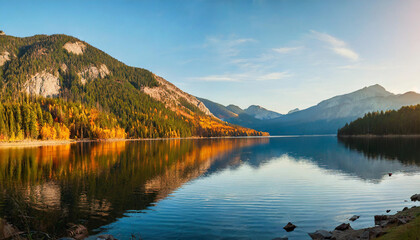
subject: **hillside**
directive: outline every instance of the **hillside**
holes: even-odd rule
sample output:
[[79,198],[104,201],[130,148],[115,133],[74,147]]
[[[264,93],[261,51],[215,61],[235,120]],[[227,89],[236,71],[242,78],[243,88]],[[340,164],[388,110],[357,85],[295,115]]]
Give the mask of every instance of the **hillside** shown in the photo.
[[233,118],[238,116],[238,114],[230,110],[224,106],[222,105],[203,98],[196,98],[199,100],[209,109],[212,114],[220,119],[224,120],[226,119]]
[[[94,121],[81,124],[77,119],[70,123],[68,119],[56,117],[69,109],[68,105],[76,105],[85,112],[91,111],[100,113],[95,121],[106,122],[110,119],[115,119],[116,123],[112,126],[124,129],[126,136],[131,138],[162,137],[213,136],[248,135],[260,135],[264,134],[253,130],[228,124],[214,117],[206,107],[199,100],[160,77],[145,69],[132,67],[126,65],[87,43],[73,37],[64,35],[39,35],[24,38],[2,35],[0,39],[0,77],[1,105],[8,106],[2,114],[3,123],[9,126],[0,132],[3,139],[10,140],[12,134],[17,135],[20,130],[27,131],[23,126],[23,122],[31,118],[30,112],[36,112],[38,104],[43,112],[56,116],[51,126],[37,116],[32,116],[38,132],[45,125],[52,128],[55,123],[64,125],[71,131],[70,135],[79,138],[96,135],[92,134],[82,135],[75,125],[92,125]],[[55,103],[58,113],[51,110],[49,106],[43,103],[49,98],[56,98],[61,100]],[[28,106],[29,111],[23,112],[23,105]],[[16,121],[15,127],[10,127],[10,121]],[[13,109],[13,118],[11,118],[10,109]],[[30,134],[24,134],[27,139]],[[106,124],[101,124],[107,128]]]
[[347,135],[415,135],[420,134],[420,105],[413,106],[403,107],[397,111],[393,110],[377,112],[368,113],[363,117],[351,122],[338,130],[338,136]]
[[239,114],[244,113],[244,110],[237,106],[232,104],[229,105],[225,107],[230,111],[232,111],[234,113]]

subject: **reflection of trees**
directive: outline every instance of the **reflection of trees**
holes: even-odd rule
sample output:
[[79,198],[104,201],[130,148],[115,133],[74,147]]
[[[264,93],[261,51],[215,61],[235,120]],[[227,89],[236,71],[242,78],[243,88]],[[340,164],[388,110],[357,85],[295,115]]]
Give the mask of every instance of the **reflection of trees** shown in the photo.
[[1,189],[0,198],[3,202],[0,206],[0,214],[8,216],[10,221],[23,227],[21,214],[29,215],[32,221],[27,221],[31,228],[60,235],[64,230],[69,222],[82,222],[91,230],[113,221],[124,214],[128,210],[141,210],[147,208],[151,204],[165,197],[174,190],[190,180],[200,176],[208,170],[212,163],[232,151],[239,148],[267,142],[267,139],[249,139],[188,140],[88,143],[34,148],[8,149],[0,149],[0,185]]
[[412,137],[400,137],[396,138],[390,137],[372,137],[370,138],[338,138],[339,142],[349,149],[357,151],[364,154],[368,158],[373,159],[382,158],[392,160],[397,160],[407,165],[415,165],[420,166],[420,138]]
[[[317,165],[319,168],[334,172],[344,173],[365,180],[372,182],[380,182],[390,172],[418,172],[420,169],[415,157],[419,147],[408,139],[406,143],[402,143],[394,142],[397,146],[393,145],[394,143],[388,142],[389,146],[385,144],[381,150],[381,143],[379,143],[377,152],[383,154],[378,155],[374,158],[370,158],[355,149],[350,148],[341,143],[337,143],[337,138],[333,137],[292,137],[290,138],[272,138],[268,144],[255,145],[249,148],[245,148],[241,153],[241,159],[245,159],[247,165],[258,168],[263,164],[267,162],[285,155],[296,161],[307,161]],[[381,157],[385,152],[395,148],[399,148],[398,153],[392,162],[389,158]],[[409,151],[411,158],[405,158],[403,155],[408,153]],[[217,162],[212,165],[212,169],[220,164]],[[398,145],[405,145],[399,147]],[[401,161],[400,158],[405,159]]]

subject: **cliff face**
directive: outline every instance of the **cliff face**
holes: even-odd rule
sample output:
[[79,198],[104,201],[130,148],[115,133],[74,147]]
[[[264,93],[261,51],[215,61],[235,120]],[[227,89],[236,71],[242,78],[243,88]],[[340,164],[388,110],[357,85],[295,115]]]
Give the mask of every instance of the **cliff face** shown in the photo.
[[38,73],[33,76],[27,81],[25,85],[25,89],[26,93],[33,95],[41,95],[45,97],[55,97],[59,95],[61,87],[60,86],[60,82],[58,76],[58,72],[54,74],[54,75],[45,71]]
[[4,65],[6,62],[10,60],[9,54],[10,56],[9,52],[6,51],[0,54],[0,67]]
[[165,106],[173,110],[176,110],[180,108],[185,108],[185,102],[194,106],[198,108],[202,112],[209,116],[213,116],[209,109],[200,101],[195,97],[183,91],[161,77],[154,75],[155,79],[159,82],[159,86],[155,87],[143,87],[142,91],[151,97],[165,104]]
[[110,71],[105,64],[102,64],[98,67],[94,65],[93,65],[84,69],[84,70],[78,73],[78,75],[80,78],[82,85],[85,85],[88,80],[93,80],[99,78],[104,78],[110,74]]
[[86,45],[83,43],[79,41],[75,42],[68,42],[64,44],[63,48],[67,50],[70,54],[71,53],[78,55],[82,55],[86,48]]

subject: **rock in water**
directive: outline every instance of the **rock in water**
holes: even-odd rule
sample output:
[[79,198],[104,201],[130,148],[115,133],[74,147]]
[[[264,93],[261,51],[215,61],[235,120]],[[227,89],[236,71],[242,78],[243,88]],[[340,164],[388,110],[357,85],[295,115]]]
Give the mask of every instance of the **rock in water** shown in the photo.
[[297,227],[295,225],[290,222],[283,228],[288,232],[294,231],[293,230]]
[[348,220],[353,221],[357,220],[360,216],[354,215]]
[[280,238],[275,238],[271,240],[288,240],[288,237],[278,237]]
[[387,214],[388,213],[392,210],[386,210]]
[[346,223],[342,223],[342,224],[336,227],[335,230],[343,231],[347,230],[352,229],[350,225],[351,224]]
[[308,234],[313,240],[317,240],[330,239],[332,236],[331,232],[324,230],[317,230],[316,232],[312,233],[308,233]]

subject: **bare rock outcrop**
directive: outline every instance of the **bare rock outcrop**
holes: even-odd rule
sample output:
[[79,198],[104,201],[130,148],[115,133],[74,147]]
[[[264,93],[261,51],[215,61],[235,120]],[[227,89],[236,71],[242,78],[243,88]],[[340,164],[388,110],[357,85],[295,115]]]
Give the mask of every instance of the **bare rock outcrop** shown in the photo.
[[93,65],[89,67],[78,73],[79,77],[80,76],[82,84],[84,85],[89,80],[97,79],[98,78],[104,78],[110,74],[110,72],[106,65],[104,64],[102,64],[98,67]]
[[155,99],[165,104],[169,108],[173,110],[177,110],[177,107],[182,106],[182,101],[185,101],[190,104],[197,107],[201,111],[207,115],[213,116],[209,109],[200,101],[195,97],[181,90],[171,83],[162,78],[158,76],[154,75],[155,79],[158,81],[159,85],[158,87],[142,87],[142,91],[150,96]]
[[82,55],[86,48],[86,46],[83,42],[77,41],[79,42],[68,42],[64,44],[63,48],[67,50],[70,54],[71,53],[78,55]]
[[40,73],[38,73],[33,76],[26,82],[25,86],[25,90],[28,94],[35,95],[41,95],[45,97],[49,97],[47,96],[53,97],[58,95],[60,91],[60,84],[58,76],[58,73],[52,74],[48,72],[44,71]]
[[4,65],[6,62],[10,60],[10,53],[6,51],[0,54],[0,67]]

